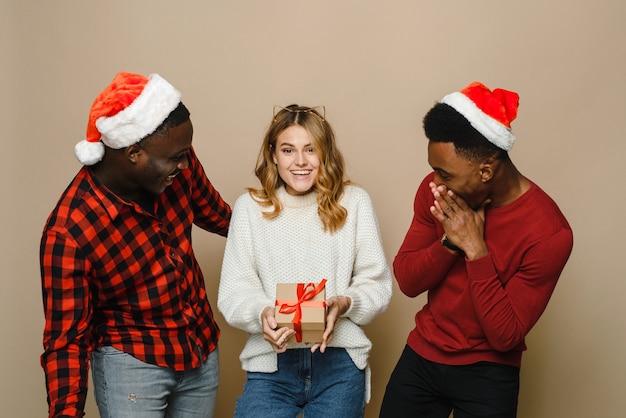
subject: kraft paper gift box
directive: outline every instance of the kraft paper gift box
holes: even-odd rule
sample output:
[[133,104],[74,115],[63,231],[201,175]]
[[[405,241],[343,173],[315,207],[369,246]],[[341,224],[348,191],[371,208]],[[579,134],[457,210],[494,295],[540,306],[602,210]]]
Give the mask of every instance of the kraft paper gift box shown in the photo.
[[276,291],[276,296],[275,317],[279,328],[284,327],[288,327],[296,330],[295,336],[291,336],[288,341],[293,341],[309,343],[314,343],[321,342],[325,326],[326,315],[325,290],[326,279],[324,279],[318,284],[312,283],[283,283],[277,284]]

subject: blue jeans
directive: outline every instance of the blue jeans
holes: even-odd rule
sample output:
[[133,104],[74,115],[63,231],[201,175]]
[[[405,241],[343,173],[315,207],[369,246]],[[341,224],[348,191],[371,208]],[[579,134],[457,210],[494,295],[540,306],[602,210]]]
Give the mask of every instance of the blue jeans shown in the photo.
[[304,418],[363,418],[365,399],[365,372],[355,366],[345,349],[339,348],[327,348],[324,354],[318,351],[311,353],[309,348],[302,349],[290,349],[278,355],[278,371],[271,373],[248,372],[243,394],[237,400],[234,418],[252,418],[261,417],[284,418],[295,418],[302,412]]
[[93,351],[91,360],[93,381],[95,389],[95,398],[102,418],[211,418],[213,415],[219,379],[219,354],[217,348],[212,352],[202,366],[196,369],[178,372],[170,369],[145,363],[112,347],[101,347]]

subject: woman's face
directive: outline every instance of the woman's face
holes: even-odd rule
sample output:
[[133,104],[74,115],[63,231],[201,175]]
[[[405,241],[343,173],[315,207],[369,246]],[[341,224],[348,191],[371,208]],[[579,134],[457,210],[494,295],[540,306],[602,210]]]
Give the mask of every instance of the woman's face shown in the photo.
[[277,167],[279,175],[286,185],[286,190],[289,194],[296,195],[306,194],[312,190],[315,184],[320,164],[320,160],[307,131],[301,126],[297,125],[293,125],[280,133],[276,141],[275,150],[273,154],[273,160]]

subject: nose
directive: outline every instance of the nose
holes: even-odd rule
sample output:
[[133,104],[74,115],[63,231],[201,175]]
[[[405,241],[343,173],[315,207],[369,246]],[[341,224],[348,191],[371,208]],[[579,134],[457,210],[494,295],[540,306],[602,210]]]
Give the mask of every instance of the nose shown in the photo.
[[304,166],[307,164],[307,160],[306,155],[304,152],[299,152],[296,157],[296,162],[295,160],[296,165],[300,166]]
[[183,170],[187,169],[189,165],[189,161],[188,156],[186,153],[182,158],[177,165],[177,168],[182,171]]
[[447,188],[447,185],[440,175],[436,172],[435,171],[433,180],[435,184],[440,185],[445,185]]

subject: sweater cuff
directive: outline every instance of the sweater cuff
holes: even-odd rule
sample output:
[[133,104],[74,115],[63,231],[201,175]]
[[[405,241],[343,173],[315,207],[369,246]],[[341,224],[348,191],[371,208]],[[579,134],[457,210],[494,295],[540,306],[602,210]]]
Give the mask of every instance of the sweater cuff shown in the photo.
[[497,272],[495,268],[491,254],[488,254],[480,258],[473,260],[466,260],[466,268],[469,280],[481,280],[488,279],[492,277],[497,276]]
[[350,305],[346,311],[340,316],[343,317],[350,317],[350,315],[358,310],[359,304],[358,298],[355,298],[354,294],[346,293],[340,296],[345,296],[350,298],[351,302]]

